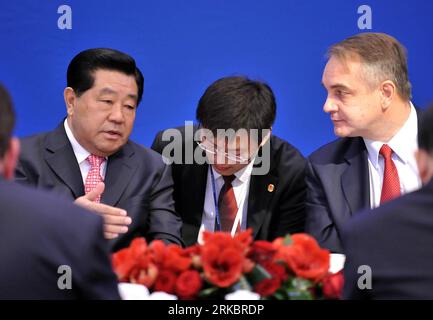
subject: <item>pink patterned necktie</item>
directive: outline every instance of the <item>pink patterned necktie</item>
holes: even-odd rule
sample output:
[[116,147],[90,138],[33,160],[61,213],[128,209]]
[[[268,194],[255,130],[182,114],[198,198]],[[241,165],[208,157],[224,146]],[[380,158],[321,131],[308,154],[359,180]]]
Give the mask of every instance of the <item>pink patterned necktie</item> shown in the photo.
[[380,153],[383,157],[385,166],[384,167],[384,172],[380,204],[382,204],[399,196],[400,196],[400,182],[398,172],[394,162],[391,158],[393,151],[386,143],[380,148]]
[[[105,160],[105,158],[94,155],[89,155],[87,159],[86,160],[90,163],[91,167],[87,175],[85,182],[85,194],[87,194],[93,190],[96,186],[98,183],[103,182],[103,179],[100,173],[100,169],[102,164]],[[100,194],[97,199],[93,200],[99,203],[101,199],[101,198]]]

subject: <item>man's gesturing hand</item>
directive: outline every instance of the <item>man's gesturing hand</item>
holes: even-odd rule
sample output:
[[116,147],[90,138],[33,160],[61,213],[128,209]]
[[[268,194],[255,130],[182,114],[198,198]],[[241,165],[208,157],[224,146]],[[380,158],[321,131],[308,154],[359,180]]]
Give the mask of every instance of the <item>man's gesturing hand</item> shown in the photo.
[[116,238],[120,234],[128,232],[128,225],[130,225],[132,221],[130,217],[127,216],[127,212],[125,210],[100,203],[94,202],[97,197],[103,193],[105,186],[102,182],[96,186],[94,190],[83,196],[76,199],[75,202],[76,204],[89,210],[95,212],[99,214],[103,217],[104,221],[104,235],[106,239],[112,239]]

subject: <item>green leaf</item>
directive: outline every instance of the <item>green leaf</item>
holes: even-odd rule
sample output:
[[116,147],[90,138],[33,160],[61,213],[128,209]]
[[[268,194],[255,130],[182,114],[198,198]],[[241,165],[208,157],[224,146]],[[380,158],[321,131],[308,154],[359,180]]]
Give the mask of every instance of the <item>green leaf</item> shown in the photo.
[[251,272],[250,272],[248,276],[251,280],[252,283],[255,284],[265,279],[269,279],[273,277],[267,272],[267,270],[260,265],[258,264],[257,263]]
[[278,291],[272,295],[278,300],[286,300],[287,298],[287,297],[283,292],[279,291]]
[[283,245],[286,246],[288,246],[292,244],[293,242],[291,237],[290,234],[288,234],[284,237],[283,241]]
[[201,298],[205,298],[210,296],[216,293],[219,289],[218,287],[211,287],[206,289],[205,289],[201,291],[200,292],[198,296]]

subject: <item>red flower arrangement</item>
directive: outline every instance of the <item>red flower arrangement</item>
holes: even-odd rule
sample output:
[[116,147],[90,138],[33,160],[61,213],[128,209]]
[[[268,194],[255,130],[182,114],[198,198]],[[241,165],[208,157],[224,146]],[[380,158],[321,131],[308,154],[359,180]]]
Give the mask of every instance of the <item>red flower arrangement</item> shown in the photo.
[[150,291],[161,291],[175,295],[182,299],[213,298],[223,298],[226,294],[242,289],[257,292],[263,299],[312,299],[323,298],[340,299],[344,279],[341,273],[329,274],[330,254],[328,250],[322,249],[312,237],[306,234],[296,234],[277,239],[272,242],[252,240],[251,229],[238,234],[234,237],[227,233],[218,232],[212,233],[206,231],[203,235],[203,244],[184,249],[176,245],[166,245],[157,239],[148,245],[143,238],[134,239],[130,246],[114,254],[112,260],[114,269],[120,281],[145,285]]

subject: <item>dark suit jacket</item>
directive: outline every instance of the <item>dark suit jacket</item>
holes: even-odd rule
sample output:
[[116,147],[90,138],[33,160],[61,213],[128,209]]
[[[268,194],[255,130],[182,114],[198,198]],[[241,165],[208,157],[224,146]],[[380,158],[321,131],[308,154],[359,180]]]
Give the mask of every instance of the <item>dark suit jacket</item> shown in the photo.
[[[147,240],[160,239],[170,242],[181,244],[180,233],[182,223],[178,214],[174,212],[173,189],[173,181],[171,175],[171,169],[162,162],[160,155],[129,140],[118,152],[108,158],[105,180],[105,189],[100,202],[113,206],[125,209],[132,220],[128,233],[110,241],[114,252],[128,245],[132,239],[138,236],[145,236]],[[62,122],[54,131],[33,136],[21,140],[21,153],[16,172],[16,180],[40,188],[54,191],[73,200],[85,194],[82,176],[71,145],[68,139]]]
[[[265,175],[251,175],[248,203],[247,227],[253,229],[253,235],[255,239],[272,240],[277,237],[304,231],[305,217],[304,201],[305,197],[305,159],[294,146],[273,135],[270,140],[271,160],[269,173]],[[208,168],[207,164],[173,164],[174,194],[177,212],[181,214],[183,221],[182,235],[187,246],[196,243],[202,219],[204,205]],[[161,153],[168,142],[162,141],[162,131],[156,137],[151,148]],[[268,192],[268,184],[272,184],[276,187],[274,192]],[[184,127],[176,128],[181,130],[184,137]],[[197,146],[194,142],[194,153]]]
[[339,139],[322,147],[310,155],[307,167],[307,198],[306,202],[307,214],[306,231],[315,237],[321,246],[334,252],[343,253],[340,231],[344,224],[361,209],[370,208],[369,174],[368,167],[368,153],[362,137]]
[[[344,296],[349,299],[369,298],[374,299],[433,299],[433,180],[420,190],[405,195],[374,210],[362,212],[354,217],[343,229],[342,235],[347,258],[345,268],[345,283]],[[359,290],[357,286],[358,278],[362,275],[357,273],[359,265],[369,265],[372,272],[372,290]]]
[[[116,277],[111,269],[108,246],[103,236],[102,218],[80,208],[67,201],[60,200],[56,197],[9,182],[0,179],[0,299],[119,299]],[[58,285],[58,280],[65,272],[58,273],[58,268],[62,265],[70,266],[72,273],[72,289],[59,290]]]

